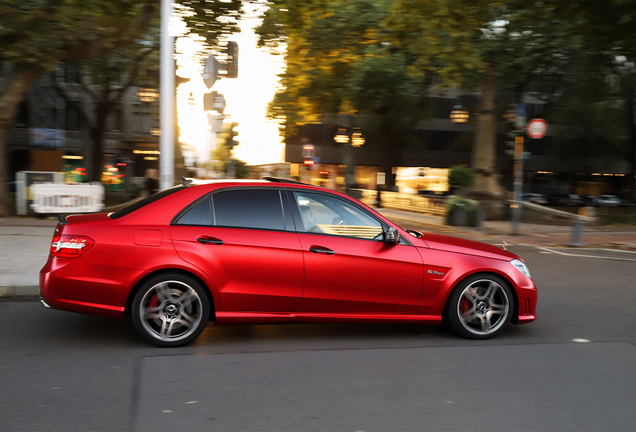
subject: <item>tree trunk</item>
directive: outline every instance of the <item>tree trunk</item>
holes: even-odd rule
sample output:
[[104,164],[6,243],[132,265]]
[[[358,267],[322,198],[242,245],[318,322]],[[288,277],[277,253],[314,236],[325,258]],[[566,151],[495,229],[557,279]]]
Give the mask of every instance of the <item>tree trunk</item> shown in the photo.
[[13,125],[19,105],[24,99],[33,82],[38,76],[42,72],[42,68],[38,66],[30,66],[16,69],[12,74],[6,86],[6,91],[0,98],[0,217],[6,217],[11,213],[10,204],[10,198],[6,183],[8,180],[7,175],[8,167],[6,145],[6,137],[9,130]]
[[103,165],[103,141],[107,118],[110,110],[106,104],[98,103],[96,111],[96,118],[95,126],[90,128],[90,133],[92,145],[91,153],[91,168],[88,177],[89,181],[100,182]]
[[476,119],[472,157],[472,167],[475,173],[475,179],[473,191],[477,196],[499,198],[503,198],[503,191],[498,182],[498,175],[496,169],[496,129],[495,108],[496,72],[493,65],[488,65],[480,84],[481,95],[479,105],[479,114]]

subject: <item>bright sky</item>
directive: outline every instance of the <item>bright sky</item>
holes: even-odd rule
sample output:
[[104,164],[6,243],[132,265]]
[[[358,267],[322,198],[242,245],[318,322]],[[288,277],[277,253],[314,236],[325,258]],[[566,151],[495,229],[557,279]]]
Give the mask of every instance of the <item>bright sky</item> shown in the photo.
[[[226,117],[225,122],[239,122],[239,135],[237,139],[241,144],[233,149],[235,157],[251,165],[280,162],[284,161],[284,146],[278,132],[277,123],[267,121],[265,117],[266,106],[273,97],[277,84],[277,75],[283,71],[283,56],[275,56],[256,48],[256,37],[252,29],[258,24],[257,5],[247,4],[243,5],[247,12],[240,24],[241,32],[229,38],[239,44],[239,77],[235,79],[222,79],[217,81],[212,89],[224,95],[227,103],[224,113]],[[178,38],[177,50],[184,55],[177,55],[178,75],[191,78],[191,82],[183,84],[178,88],[177,99],[179,122],[182,130],[181,141],[204,150],[209,144],[209,129],[207,117],[203,110],[203,95],[207,90],[201,78],[202,67],[196,64],[195,58],[202,55],[200,42],[194,38]]]

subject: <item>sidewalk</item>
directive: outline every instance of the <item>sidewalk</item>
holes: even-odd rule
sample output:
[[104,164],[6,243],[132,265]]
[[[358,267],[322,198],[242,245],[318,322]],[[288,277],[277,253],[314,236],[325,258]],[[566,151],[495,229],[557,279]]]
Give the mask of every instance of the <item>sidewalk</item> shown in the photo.
[[[57,219],[7,218],[0,218],[0,296],[38,296],[39,272],[47,260],[52,236]],[[518,244],[525,244],[537,246],[567,246],[571,240],[572,227],[520,223],[520,235],[510,235],[510,221],[486,221],[483,228],[451,227],[445,225],[442,217],[431,216],[402,211],[383,209],[376,210],[405,228],[466,238],[492,244],[500,244],[504,241],[511,245]],[[583,241],[589,247],[631,250],[636,250],[636,227],[585,227]]]
[[[404,227],[413,229],[466,238],[489,243],[500,243],[505,240],[509,244],[525,244],[537,246],[568,246],[572,241],[572,226],[562,226],[539,224],[519,223],[519,235],[511,235],[511,221],[485,221],[483,228],[459,227],[446,226],[442,217],[425,215],[402,211],[379,208],[377,211]],[[583,233],[583,242],[586,247],[598,247],[636,250],[636,227],[626,226],[584,226]]]
[[53,219],[12,218],[0,218],[0,296],[25,295],[38,295],[39,271],[46,263],[49,252],[50,244],[57,221]]

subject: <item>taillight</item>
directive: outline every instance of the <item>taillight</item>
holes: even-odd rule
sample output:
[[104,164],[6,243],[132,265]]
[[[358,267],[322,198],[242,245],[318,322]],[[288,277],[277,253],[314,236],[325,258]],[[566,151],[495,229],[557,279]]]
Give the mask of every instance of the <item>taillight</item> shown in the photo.
[[95,243],[91,238],[83,236],[63,235],[57,235],[53,237],[50,250],[50,254],[52,257],[67,258],[74,258],[79,256],[91,248]]

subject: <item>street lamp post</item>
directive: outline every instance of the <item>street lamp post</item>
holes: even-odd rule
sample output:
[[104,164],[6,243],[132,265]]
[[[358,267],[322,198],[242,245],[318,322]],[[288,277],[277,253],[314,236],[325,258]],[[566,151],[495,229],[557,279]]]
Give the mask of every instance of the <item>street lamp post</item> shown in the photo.
[[[355,168],[353,148],[364,145],[365,141],[358,127],[352,127],[348,125],[346,126],[340,126],[337,133],[334,137],[334,141],[345,146],[344,149],[343,162],[346,167],[345,170],[345,187],[348,187],[354,183],[355,183]],[[351,119],[349,119],[349,123],[351,123]]]

